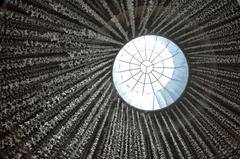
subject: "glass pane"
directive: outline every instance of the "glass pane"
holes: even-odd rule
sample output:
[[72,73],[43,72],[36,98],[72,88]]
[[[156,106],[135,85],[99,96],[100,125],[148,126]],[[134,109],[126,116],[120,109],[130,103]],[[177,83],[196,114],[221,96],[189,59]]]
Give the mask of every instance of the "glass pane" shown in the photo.
[[189,74],[187,61],[181,49],[174,43],[168,39],[160,36],[150,35],[145,35],[132,40],[125,45],[120,51],[115,60],[113,67],[113,73],[112,71],[114,85],[120,97],[130,105],[139,109],[148,110],[157,110],[166,107],[170,105],[174,102],[180,97],[186,86],[188,79]]

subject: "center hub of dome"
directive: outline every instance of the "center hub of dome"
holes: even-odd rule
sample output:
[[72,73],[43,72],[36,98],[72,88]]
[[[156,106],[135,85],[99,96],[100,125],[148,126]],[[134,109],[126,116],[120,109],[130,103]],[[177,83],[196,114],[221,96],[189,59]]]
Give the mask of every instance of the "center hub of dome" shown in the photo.
[[154,68],[152,63],[149,61],[145,61],[141,63],[140,67],[142,72],[147,74],[152,72],[153,68]]

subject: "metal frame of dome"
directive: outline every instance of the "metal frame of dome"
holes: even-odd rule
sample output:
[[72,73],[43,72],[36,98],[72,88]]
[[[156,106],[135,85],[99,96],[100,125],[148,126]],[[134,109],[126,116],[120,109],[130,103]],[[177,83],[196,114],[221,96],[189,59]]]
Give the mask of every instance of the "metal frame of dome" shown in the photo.
[[[167,106],[160,109],[154,110],[145,110],[135,107],[131,105],[123,98],[122,97],[118,92],[114,84],[113,85],[116,93],[121,100],[127,105],[133,109],[140,112],[149,113],[156,113],[160,111],[164,111],[172,108],[178,103],[179,103],[184,96],[186,92],[187,91],[192,77],[191,76],[191,63],[189,62],[189,58],[187,54],[185,52],[184,48],[179,45],[177,41],[169,37],[162,35],[155,34],[151,33],[153,34],[147,34],[147,35],[151,35],[163,37],[169,40],[175,44],[182,52],[185,57],[186,61],[187,61],[188,71],[188,79],[186,83],[185,87],[180,96],[171,104]],[[145,35],[141,35],[139,36],[138,36],[129,40],[130,41],[134,39],[137,39],[138,37],[145,36]],[[124,45],[118,50],[120,51],[125,45]],[[113,84],[113,78],[111,75],[111,80]],[[113,71],[113,64],[112,66],[112,73]]]

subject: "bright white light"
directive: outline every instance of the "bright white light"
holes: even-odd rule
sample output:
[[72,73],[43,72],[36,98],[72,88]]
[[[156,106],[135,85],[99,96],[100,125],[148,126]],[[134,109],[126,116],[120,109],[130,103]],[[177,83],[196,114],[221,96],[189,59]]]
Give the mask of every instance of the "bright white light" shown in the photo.
[[157,110],[168,106],[175,102],[180,96],[184,90],[186,86],[188,79],[188,65],[185,57],[183,53],[177,45],[171,41],[161,36],[148,35],[146,36],[142,36],[132,40],[129,42],[121,49],[116,58],[113,67],[113,81],[119,95],[129,104],[134,107],[145,110]]

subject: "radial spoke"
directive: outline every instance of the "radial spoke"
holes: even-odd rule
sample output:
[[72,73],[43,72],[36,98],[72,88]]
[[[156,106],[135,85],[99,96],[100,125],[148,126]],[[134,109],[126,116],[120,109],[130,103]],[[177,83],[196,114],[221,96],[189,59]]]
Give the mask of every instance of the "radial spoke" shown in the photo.
[[157,77],[153,74],[154,77],[163,88],[164,89],[170,94],[170,92],[167,87],[163,86],[163,84],[158,80],[160,79],[156,78]]
[[167,49],[167,48],[170,43],[171,42],[168,42],[164,49],[159,53],[158,54],[151,62],[153,63],[153,60],[154,62],[156,58],[160,56],[165,49]]
[[[153,83],[149,74],[148,73],[148,77],[149,77],[152,90],[153,94],[154,94],[153,99],[152,110],[154,110],[154,108],[155,102],[154,104],[155,98],[157,98],[153,85]],[[159,106],[160,108],[160,105]]]
[[153,67],[156,68],[163,68],[166,69],[164,68],[170,69],[174,69],[185,68],[184,64],[183,66],[170,67]]
[[144,94],[144,92],[146,81],[146,73],[144,73],[144,80],[143,87],[142,94]]
[[163,76],[171,80],[179,81],[182,82],[180,80],[169,77],[165,75],[154,70],[153,71],[161,75],[162,76]]
[[142,71],[140,71],[136,73],[126,80],[121,83],[121,84],[125,83],[131,79],[135,77],[133,76],[135,76],[139,73]]
[[143,74],[143,72],[136,82],[133,87],[131,91],[133,91],[136,86],[139,82],[139,81],[141,78]]
[[119,60],[118,58],[118,61],[126,63],[135,65],[139,66],[139,64],[132,63],[127,61]]
[[136,49],[142,60],[143,62],[144,60],[136,45],[134,41],[131,43],[133,43]]
[[162,62],[172,58],[178,54],[180,52],[175,53],[177,54],[172,55],[172,56],[162,60],[155,63],[152,64],[154,65],[159,63],[163,63]]
[[151,53],[150,56],[149,61],[151,61],[151,58],[152,56],[157,43],[157,37],[158,39],[157,35],[156,38],[154,46],[152,50],[151,49]]
[[145,56],[145,60],[147,60],[147,56],[146,47],[146,40],[144,36],[144,48]]
[[136,68],[134,69],[130,69],[126,70],[116,71],[117,72],[129,72],[135,70],[139,70],[141,68]]
[[123,50],[135,59],[141,63],[141,61],[133,55],[128,52],[124,47]]

